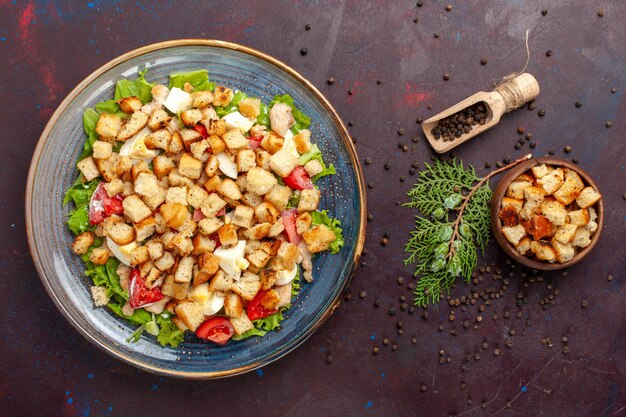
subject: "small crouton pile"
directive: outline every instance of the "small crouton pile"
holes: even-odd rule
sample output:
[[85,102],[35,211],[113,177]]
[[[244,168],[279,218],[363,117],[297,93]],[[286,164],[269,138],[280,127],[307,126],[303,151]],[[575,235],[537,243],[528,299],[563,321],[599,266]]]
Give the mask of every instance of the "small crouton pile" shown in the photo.
[[[144,308],[156,315],[166,310],[175,315],[173,321],[180,329],[195,331],[210,317],[217,315],[228,317],[236,334],[247,333],[259,311],[270,312],[290,304],[292,282],[301,263],[307,280],[312,279],[311,255],[328,249],[337,237],[328,226],[313,223],[311,213],[318,209],[322,195],[309,178],[321,171],[320,161],[315,160],[303,165],[299,164],[300,155],[311,150],[311,133],[305,129],[294,136],[290,129],[295,122],[290,105],[279,103],[270,108],[271,129],[256,123],[261,103],[258,99],[248,98],[239,102],[237,114],[218,117],[214,106],[229,106],[234,95],[231,89],[219,85],[214,92],[173,89],[158,85],[153,88],[153,101],[143,105],[136,96],[118,100],[119,108],[129,116],[101,113],[95,129],[99,139],[93,144],[93,153],[76,165],[86,182],[101,178],[96,206],[113,212],[98,222],[95,230],[77,235],[72,248],[77,255],[86,255],[96,265],[105,265],[110,256],[116,256],[122,263],[118,269],[123,290],[129,289],[129,301],[122,311],[132,315],[132,308]],[[106,305],[109,300],[103,287],[91,287],[96,306]],[[253,317],[249,312],[251,302],[261,305]],[[106,238],[100,248],[91,248],[96,238]],[[120,202],[118,212],[111,208],[115,200]],[[132,296],[141,293],[143,299]]]
[[505,196],[502,200],[498,214],[502,224],[502,231],[507,240],[523,255],[535,258],[539,261],[565,263],[571,261],[577,253],[591,243],[591,237],[597,229],[597,213],[594,205],[601,199],[601,194],[591,186],[585,184],[579,175],[573,170],[563,167],[554,167],[543,164],[532,168],[519,176],[509,185]]

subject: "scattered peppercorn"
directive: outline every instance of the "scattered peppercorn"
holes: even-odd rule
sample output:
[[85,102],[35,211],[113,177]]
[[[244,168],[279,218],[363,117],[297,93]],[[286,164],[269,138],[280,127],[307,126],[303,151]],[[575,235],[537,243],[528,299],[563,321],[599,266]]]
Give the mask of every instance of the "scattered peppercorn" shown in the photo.
[[[609,274],[607,277],[608,282],[609,281],[612,281],[614,277],[612,277],[614,276]],[[626,195],[623,196],[626,197]]]
[[376,355],[378,354],[380,350],[378,346],[374,346],[373,350],[372,348],[372,353]]
[[541,12],[542,15],[545,16],[548,14],[548,10],[547,9],[543,9]]
[[381,302],[380,303],[380,299],[376,299],[374,302],[374,306],[377,307],[379,307]]
[[499,168],[501,168],[505,165],[500,161],[498,161],[497,163],[496,161],[496,166]]
[[444,81],[446,81],[450,79],[450,75],[448,73],[444,73],[442,77]]
[[333,356],[330,354],[329,353],[326,357],[326,362],[328,363],[332,363],[334,360]]
[[435,32],[434,35],[435,38],[439,38],[440,36],[441,35],[437,32]]
[[376,81],[377,85],[381,85],[382,84],[382,80],[378,80]]
[[605,125],[606,128],[610,128],[613,124],[611,121],[607,121]]
[[389,242],[390,241],[386,238],[381,239],[381,242],[380,242],[382,246],[387,246]]
[[581,305],[581,307],[586,308],[588,305],[588,301],[586,300],[582,300]]
[[423,5],[423,0],[419,0],[416,2],[416,6],[418,7],[422,7]]
[[451,4],[447,4],[445,7],[446,12],[447,11],[451,11],[452,10],[452,6]]
[[300,54],[304,56],[308,54],[308,48],[304,47],[300,50]]
[[418,17],[414,17],[413,20],[414,23],[418,23],[419,21]]
[[549,57],[553,55],[553,51],[551,50],[547,50],[546,52],[546,56]]
[[369,189],[373,189],[374,187],[373,183],[368,183],[368,185],[367,185]]
[[517,130],[519,134],[524,134],[526,130],[525,128],[520,126]]
[[327,80],[327,84],[330,85],[334,84],[335,80],[333,77],[329,77]]
[[573,158],[572,161],[574,164],[578,164],[579,163],[579,159],[577,158]]
[[353,95],[353,90],[351,89],[349,89],[348,92],[349,95]]
[[543,109],[539,109],[538,114],[539,117],[544,117],[545,115],[545,110]]
[[427,387],[425,384],[422,384],[420,388],[421,392],[426,392],[428,388]]
[[480,61],[480,62],[483,66],[487,64],[488,63],[488,59],[486,57],[482,57]]
[[519,142],[514,145],[515,149],[519,150],[522,146]]
[[565,153],[567,153],[571,152],[572,148],[571,146],[565,146],[563,150],[564,150]]
[[576,101],[575,103],[575,107],[578,108],[582,107],[582,102],[580,101]]
[[597,14],[599,18],[600,17],[603,17],[605,13],[604,14],[604,10],[600,9],[602,10],[599,10]]
[[568,354],[570,350],[568,346],[564,346],[562,350],[562,351],[564,354]]
[[617,92],[617,90],[614,86],[612,89],[611,87],[611,93],[613,94]]

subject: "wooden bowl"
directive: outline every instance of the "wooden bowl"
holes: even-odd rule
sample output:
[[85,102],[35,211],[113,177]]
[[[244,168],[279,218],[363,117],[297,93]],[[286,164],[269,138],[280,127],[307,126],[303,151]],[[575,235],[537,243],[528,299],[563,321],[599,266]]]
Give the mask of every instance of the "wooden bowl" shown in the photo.
[[565,160],[550,157],[534,158],[518,165],[510,170],[503,176],[495,190],[491,202],[491,224],[494,235],[499,244],[506,253],[516,261],[521,264],[530,268],[540,270],[557,270],[570,267],[579,262],[590,253],[597,243],[603,227],[604,213],[603,197],[594,206],[597,213],[597,229],[591,237],[591,243],[575,255],[569,262],[563,263],[550,263],[533,259],[523,255],[508,241],[502,232],[502,225],[498,213],[501,202],[511,182],[521,174],[531,169],[533,166],[545,164],[564,167],[577,172],[586,184],[593,187],[596,191],[600,192],[598,186],[586,172],[576,165]]

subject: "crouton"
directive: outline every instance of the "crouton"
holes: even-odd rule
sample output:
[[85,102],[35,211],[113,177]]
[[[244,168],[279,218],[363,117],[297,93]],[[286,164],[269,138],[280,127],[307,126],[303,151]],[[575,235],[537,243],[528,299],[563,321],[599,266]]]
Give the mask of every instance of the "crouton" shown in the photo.
[[190,331],[195,332],[205,319],[203,312],[203,306],[196,302],[183,301],[176,305],[175,310],[177,317],[179,317]]
[[213,102],[214,98],[213,93],[209,91],[200,91],[191,93],[192,102],[192,106],[195,108],[202,109],[207,107]]
[[93,160],[96,166],[97,170],[106,182],[110,182],[119,177],[129,172],[132,166],[132,163],[126,165],[127,157],[120,157],[113,153],[112,156],[106,159],[97,159]]
[[148,247],[144,246],[139,246],[135,248],[130,252],[130,266],[136,266],[150,260]]
[[526,255],[530,249],[530,245],[531,241],[530,237],[526,236],[519,241],[519,242],[516,246],[516,250],[523,255]]
[[567,211],[563,205],[556,201],[543,201],[540,206],[542,214],[549,219],[551,223],[557,226],[560,226],[566,223]]
[[187,189],[184,187],[169,187],[166,193],[166,198],[165,202],[170,204],[177,203],[184,205],[188,205],[187,198]]
[[267,223],[260,223],[250,228],[244,232],[244,236],[248,239],[253,240],[259,240],[264,238],[268,236],[272,225],[266,222]]
[[304,189],[301,193],[297,209],[298,213],[301,213],[307,211],[313,211],[317,209],[320,199],[321,195],[320,190],[316,189],[312,189],[308,190]]
[[235,225],[240,226],[244,228],[250,228],[252,225],[254,214],[254,209],[243,205],[237,205],[233,213],[232,222]]
[[[301,256],[297,246],[291,243],[284,241],[282,241],[277,253],[277,257],[282,263],[286,270],[290,270],[293,268],[295,263],[299,260]],[[334,233],[328,229],[332,235],[334,241],[335,237]]]
[[187,110],[183,111],[180,115],[181,120],[185,126],[192,127],[201,121],[202,117],[201,111],[197,109]]
[[268,268],[261,270],[260,275],[259,274],[261,285],[263,290],[268,290],[273,287],[278,277],[277,271],[273,269]]
[[95,306],[98,307],[104,306],[108,304],[110,300],[109,296],[107,295],[107,291],[106,287],[102,286],[91,286],[90,289],[93,301]]
[[248,190],[255,193],[259,195],[264,195],[271,191],[273,187],[277,184],[277,179],[269,172],[263,169],[258,167],[254,167],[248,172],[247,177],[247,184]]
[[245,311],[238,317],[231,317],[230,320],[231,324],[232,324],[236,334],[240,335],[254,328],[253,324],[248,317]]
[[209,286],[209,290],[213,291],[221,292],[225,293],[231,290],[234,282],[232,278],[226,275],[223,270],[219,269],[214,275],[211,279]]
[[556,199],[558,201],[564,205],[567,205],[571,203],[577,198],[584,187],[582,181],[578,175],[573,171],[569,170],[566,174],[564,183],[553,195]]
[[229,150],[234,151],[234,150],[245,149],[249,147],[249,141],[242,133],[239,129],[234,129],[229,131],[221,136]]
[[298,158],[288,151],[288,150],[282,149],[274,153],[270,158],[270,168],[280,176],[285,177],[289,175],[298,164]]
[[260,302],[263,307],[267,309],[275,309],[280,301],[280,297],[277,292],[273,289],[270,289],[270,290],[263,294],[262,298],[261,298]]
[[168,275],[164,280],[161,290],[164,295],[169,296],[173,298],[178,300],[182,300],[186,298],[188,294],[189,287],[189,283],[177,283],[175,280],[173,275]]
[[159,208],[159,212],[163,217],[167,226],[175,229],[181,226],[186,220],[189,213],[186,207],[179,203],[164,203]]
[[171,138],[171,134],[167,128],[163,128],[145,136],[144,141],[146,148],[151,149],[161,149],[167,152],[169,145]]
[[274,239],[264,239],[264,240],[260,242],[259,248],[272,256],[276,255],[278,252],[283,242],[282,240]]
[[217,192],[221,194],[222,196],[232,200],[239,200],[242,196],[241,192],[237,184],[232,179],[226,178],[217,186]]
[[112,144],[107,142],[97,140],[92,144],[93,152],[93,159],[108,159],[112,154]]
[[567,220],[568,222],[577,226],[585,226],[590,220],[589,209],[581,209],[579,210],[570,211],[567,215]]
[[164,271],[168,270],[169,269],[173,266],[175,262],[174,258],[170,252],[164,252],[162,256],[154,262],[154,264],[159,270]]
[[192,185],[187,191],[187,195],[186,197],[188,204],[195,208],[200,208],[204,200],[205,200],[210,196],[204,189],[197,185]]
[[191,186],[195,183],[191,179],[185,176],[182,176],[177,168],[173,168],[169,173],[167,179],[168,179],[168,183],[170,187],[186,187]]
[[555,239],[553,239],[551,243],[554,250],[556,254],[556,258],[559,263],[565,263],[571,261],[575,254],[575,250],[571,244],[567,244],[562,243]]
[[305,232],[309,230],[312,224],[312,218],[310,214],[311,213],[305,212],[297,216],[296,221],[296,230],[299,235],[301,235]]
[[136,240],[140,242],[146,240],[156,232],[156,222],[153,216],[148,216],[148,217],[139,222],[134,224],[136,235]]
[[504,196],[502,200],[501,205],[502,209],[508,206],[513,206],[518,214],[522,210],[523,204],[523,200],[514,199],[509,197]]
[[557,229],[555,234],[554,239],[563,244],[566,244],[572,241],[575,232],[577,228],[577,226],[569,223],[565,223]]
[[241,197],[241,202],[249,206],[254,208],[261,204],[263,201],[262,197],[255,193],[251,192],[247,192]]
[[130,138],[136,134],[147,125],[150,116],[142,111],[137,111],[132,114],[130,119],[122,126],[117,135],[117,140],[121,141],[125,141]]
[[308,161],[304,166],[305,171],[309,174],[310,177],[313,177],[319,174],[323,171],[323,167],[321,163],[317,160],[315,159],[311,159],[313,160]]
[[556,233],[557,227],[550,222],[545,216],[541,215],[533,215],[529,221],[522,223],[527,234],[532,235],[534,240],[539,240],[545,237],[551,237]]
[[91,181],[99,176],[100,176],[100,172],[94,160],[91,156],[84,159],[77,163],[77,167],[84,177],[87,182]]
[[284,224],[281,218],[273,223],[268,234],[269,237],[275,237],[277,236],[284,231]]
[[194,259],[190,256],[185,256],[179,261],[178,266],[175,272],[174,278],[175,282],[180,283],[190,283],[192,278],[194,263]]
[[171,118],[165,110],[161,109],[157,109],[152,112],[148,121],[148,126],[154,131],[167,127],[171,119]]
[[181,232],[176,234],[172,240],[171,244],[178,252],[181,256],[185,257],[190,254],[193,250],[193,245],[192,241],[190,237],[192,233]]
[[167,153],[169,155],[176,155],[181,152],[185,149],[184,146],[183,140],[181,135],[178,131],[174,131],[176,132],[173,132],[168,146]]
[[257,166],[264,169],[265,170],[269,171],[270,169],[270,162],[271,154],[263,149],[259,148],[255,151]]
[[568,169],[564,169],[565,177],[565,179],[571,179],[576,186],[582,190],[584,187],[584,183],[576,171]]
[[235,245],[238,243],[237,230],[236,226],[231,223],[222,226],[218,231],[218,235],[221,245],[225,247],[230,247]]
[[217,174],[219,167],[219,162],[217,158],[213,155],[209,155],[205,162],[204,169],[204,173],[205,173],[207,177],[211,177]]
[[247,149],[243,149],[237,153],[237,168],[238,172],[247,172],[252,168],[256,167],[256,156],[253,150]]
[[227,130],[225,121],[221,119],[210,119],[204,123],[207,129],[207,133],[210,139],[213,134],[219,137],[225,134]]
[[332,230],[330,230],[326,225],[321,224],[316,226],[310,230],[304,233],[302,237],[305,241],[310,252],[315,253],[323,251],[329,248],[330,244],[336,240],[336,237]]
[[542,240],[537,241],[532,241],[530,244],[530,248],[537,258],[537,259],[545,261],[552,262],[556,261],[556,252],[549,242]]
[[208,236],[218,231],[224,224],[221,220],[216,217],[206,217],[198,222],[198,227],[201,233]]
[[519,200],[522,200],[524,197],[524,189],[528,187],[532,186],[532,181],[513,181],[509,186],[507,190],[506,196]]
[[212,102],[213,106],[217,106],[220,107],[228,105],[231,101],[234,95],[233,90],[222,86],[217,86],[214,91],[213,94],[214,97]]
[[203,139],[203,140],[190,144],[190,150],[193,156],[197,159],[203,162],[207,161],[210,156],[210,145],[207,139]]
[[267,254],[264,250],[258,249],[251,253],[246,258],[254,267],[259,269],[264,267],[270,259],[271,255]]
[[243,303],[241,298],[238,294],[231,294],[226,295],[224,302],[224,311],[227,316],[232,317],[238,317],[242,314],[243,310]]
[[153,288],[161,285],[165,277],[161,275],[161,271],[158,268],[152,267],[146,276],[145,280],[145,284],[147,288]]
[[160,258],[164,255],[164,248],[162,242],[159,240],[151,240],[145,244],[148,250],[150,259],[154,261]]
[[[108,162],[114,159],[114,163],[110,168],[114,170],[115,175],[121,177],[126,174],[130,172],[133,166],[133,162],[131,158],[126,156],[119,155],[115,158],[111,157],[106,161]],[[103,175],[106,181],[111,181],[107,177]]]
[[261,101],[255,98],[245,98],[239,102],[238,107],[240,113],[244,116],[251,119],[256,118],[260,115],[260,111]]
[[104,234],[112,239],[116,244],[121,245],[125,245],[130,243],[134,241],[136,236],[134,228],[123,222],[122,219],[117,216],[111,216],[105,220],[103,225],[104,229]]
[[152,211],[148,207],[137,195],[130,195],[124,199],[122,203],[125,217],[126,216],[135,223],[139,223],[140,222],[151,215]]
[[601,198],[601,194],[600,194],[591,187],[585,187],[580,193],[576,200],[577,203],[580,208],[587,208],[591,206],[597,202]]
[[86,231],[76,236],[72,245],[72,250],[78,255],[82,255],[88,252],[90,246],[94,243],[95,237],[93,232],[90,231]]
[[533,172],[534,177],[538,179],[543,177],[544,176],[549,173],[549,168],[544,164],[543,164],[539,166],[534,166],[531,168],[532,174]]
[[590,235],[589,231],[582,227],[578,227],[575,232],[572,239],[572,246],[583,248],[587,247],[591,242]]
[[280,214],[278,210],[270,203],[264,202],[258,206],[254,208],[255,215],[258,221],[262,223],[264,222],[268,222],[273,224],[278,218]]
[[183,142],[185,149],[190,150],[191,143],[192,144],[201,141],[203,138],[201,134],[200,133],[193,129],[182,129],[180,132],[181,138]]
[[189,178],[194,179],[199,179],[202,173],[202,162],[196,159],[189,153],[184,153],[181,157],[178,168],[180,174]]
[[277,184],[270,190],[270,192],[265,195],[264,199],[269,202],[277,208],[281,212],[285,210],[287,206],[290,197],[293,191],[288,187]]
[[211,276],[212,276],[218,271],[219,267],[220,258],[212,253],[206,252],[201,254],[199,258],[198,265],[200,270],[205,272]]
[[260,289],[261,285],[260,281],[259,276],[251,272],[244,272],[241,277],[232,284],[232,291],[241,296],[245,301],[251,301],[256,295]]
[[526,234],[525,228],[519,224],[517,226],[509,227],[503,227],[502,232],[506,239],[515,246],[519,244],[520,241]]
[[127,114],[132,114],[137,111],[142,107],[142,102],[138,97],[134,96],[119,98],[116,102],[120,107],[121,111]]
[[124,186],[123,182],[119,179],[114,179],[113,181],[106,183],[103,185],[108,197],[113,197],[118,194],[123,192]]
[[116,138],[122,126],[122,120],[119,116],[105,113],[101,113],[95,128],[96,133],[102,138]]
[[501,208],[498,212],[498,216],[501,220],[504,226],[509,227],[513,227],[519,225],[519,215],[514,205],[508,205]]
[[214,216],[221,210],[225,207],[227,203],[215,193],[210,193],[208,197],[203,200],[200,206],[202,213],[206,216]]
[[156,176],[150,172],[142,172],[135,178],[134,185],[135,192],[141,196],[145,204],[153,211],[162,203],[165,202],[166,190],[159,186]]
[[280,136],[273,132],[267,132],[264,136],[261,142],[261,148],[267,151],[272,155],[281,150],[283,146],[284,142],[284,138]]
[[[140,160],[136,162],[132,165],[131,172],[131,177],[134,182],[137,178],[138,178],[140,174],[147,174],[152,175],[152,173],[147,162],[144,160]],[[155,178],[155,185],[156,183],[156,176]]]
[[549,172],[541,178],[537,179],[537,183],[542,187],[546,194],[552,194],[556,191],[563,185],[564,181],[564,174],[563,169],[559,167]]
[[89,257],[89,260],[96,265],[102,265],[106,264],[109,258],[111,253],[110,252],[107,248],[99,247],[101,248],[94,248],[91,253]]
[[304,129],[294,136],[294,142],[298,153],[302,154],[306,153],[310,151],[312,146],[310,138],[311,137],[311,133],[308,129]]

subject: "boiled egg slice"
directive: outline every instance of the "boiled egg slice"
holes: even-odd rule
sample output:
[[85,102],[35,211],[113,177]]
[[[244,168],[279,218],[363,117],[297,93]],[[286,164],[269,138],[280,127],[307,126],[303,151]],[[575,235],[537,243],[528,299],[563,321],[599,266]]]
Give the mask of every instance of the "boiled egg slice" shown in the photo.
[[277,272],[278,278],[275,283],[275,285],[285,285],[291,282],[295,278],[298,273],[298,266],[296,263],[292,269],[293,270],[281,270]]
[[252,119],[247,118],[237,111],[237,112],[230,113],[222,118],[225,121],[227,130],[239,129],[243,134],[249,131],[256,121],[256,118]]
[[229,156],[223,152],[216,155],[219,164],[219,168],[223,174],[233,179],[237,179],[237,164],[230,159]]
[[171,113],[177,114],[182,111],[190,109],[193,101],[191,95],[179,88],[175,87],[170,90],[168,95],[163,104]]
[[209,289],[209,283],[203,283],[191,289],[188,295],[189,299],[202,305],[203,307],[203,314],[208,315],[213,315],[220,311],[224,304],[224,296],[214,292]]
[[284,140],[282,150],[286,150],[287,151],[296,157],[300,158],[300,154],[297,151],[293,133],[289,130],[288,130],[284,137]]
[[126,245],[121,246],[115,243],[111,238],[107,237],[106,239],[107,245],[110,250],[115,257],[122,263],[130,267],[130,254],[132,250],[139,246],[136,241],[134,241]]
[[119,152],[120,156],[125,156],[136,159],[142,159],[148,162],[158,154],[157,151],[148,149],[145,144],[145,138],[153,131],[146,127],[124,143]]
[[233,278],[239,278],[243,269],[247,268],[249,264],[245,257],[244,258],[245,252],[246,240],[241,240],[234,246],[229,248],[225,248],[222,246],[218,248],[214,251],[214,255],[220,258],[219,266],[227,275]]

